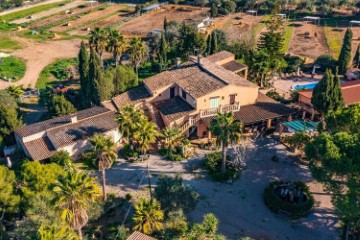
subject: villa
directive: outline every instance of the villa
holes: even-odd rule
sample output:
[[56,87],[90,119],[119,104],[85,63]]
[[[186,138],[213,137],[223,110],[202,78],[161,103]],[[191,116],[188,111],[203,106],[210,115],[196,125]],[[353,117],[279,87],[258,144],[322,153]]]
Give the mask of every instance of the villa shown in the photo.
[[234,54],[226,51],[222,51],[207,57],[195,56],[190,56],[188,61],[181,64],[179,59],[174,67],[144,80],[143,84],[131,90],[113,98],[112,101],[104,103],[105,106],[113,110],[117,110],[126,105],[134,105],[144,110],[160,129],[167,127],[173,127],[180,128],[182,132],[188,136],[200,138],[210,138],[211,135],[208,130],[211,120],[219,113],[233,111],[235,119],[241,120],[245,126],[249,126],[260,124],[269,127],[277,123],[273,120],[281,120],[282,118],[290,116],[297,111],[277,102],[259,92],[258,86],[247,80],[248,69],[246,65],[242,64],[235,60]]
[[55,118],[49,120],[36,123],[25,126],[16,130],[15,135],[17,143],[28,157],[35,161],[43,160],[49,158],[59,150],[64,150],[68,152],[74,160],[75,159],[79,158],[84,151],[90,147],[88,139],[97,133],[106,135],[111,137],[115,142],[119,142],[120,136],[117,124],[115,120],[115,113],[103,107],[95,107],[80,111],[73,114]]

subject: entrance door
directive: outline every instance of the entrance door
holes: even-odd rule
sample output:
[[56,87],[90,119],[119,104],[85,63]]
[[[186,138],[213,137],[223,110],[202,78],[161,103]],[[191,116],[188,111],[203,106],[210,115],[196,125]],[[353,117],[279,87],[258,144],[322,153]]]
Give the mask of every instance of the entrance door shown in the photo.
[[174,98],[175,96],[175,87],[171,87],[170,90],[170,98]]
[[210,98],[210,108],[218,108],[219,106],[219,97],[215,97],[217,98]]
[[233,95],[230,95],[230,102],[231,106],[233,104],[235,104],[235,94],[231,94]]

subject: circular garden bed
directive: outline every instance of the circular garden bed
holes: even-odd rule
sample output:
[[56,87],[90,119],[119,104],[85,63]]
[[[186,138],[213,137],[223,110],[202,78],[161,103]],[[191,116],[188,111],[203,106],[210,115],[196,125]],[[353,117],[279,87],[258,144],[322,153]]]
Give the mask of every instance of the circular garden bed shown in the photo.
[[273,181],[265,188],[264,195],[264,200],[266,205],[275,213],[284,215],[292,219],[296,219],[307,216],[313,207],[314,203],[314,199],[308,188],[305,183],[300,181],[292,182],[277,181]]

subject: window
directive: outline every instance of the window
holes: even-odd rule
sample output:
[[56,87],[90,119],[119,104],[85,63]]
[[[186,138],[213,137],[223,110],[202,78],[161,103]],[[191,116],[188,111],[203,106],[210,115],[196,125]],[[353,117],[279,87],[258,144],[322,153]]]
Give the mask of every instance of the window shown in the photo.
[[185,91],[183,89],[182,92],[182,98],[186,100],[186,95],[187,95]]
[[219,106],[219,97],[214,97],[216,98],[210,98],[210,108],[218,108]]
[[230,105],[235,104],[235,99],[236,95],[235,94],[231,94],[233,95],[230,95],[230,100],[229,104],[232,104]]

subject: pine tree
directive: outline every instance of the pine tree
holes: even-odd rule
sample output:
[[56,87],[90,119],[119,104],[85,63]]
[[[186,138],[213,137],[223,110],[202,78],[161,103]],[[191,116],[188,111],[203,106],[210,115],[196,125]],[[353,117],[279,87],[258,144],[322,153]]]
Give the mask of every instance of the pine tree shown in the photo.
[[312,97],[311,102],[315,110],[322,114],[323,118],[328,111],[332,110],[336,110],[343,106],[344,102],[341,90],[340,83],[337,73],[334,77],[330,70],[327,70],[324,75],[321,81],[314,88]]
[[168,66],[168,60],[167,56],[168,52],[168,46],[165,38],[165,34],[161,34],[160,44],[159,48],[158,59],[159,59],[160,71],[164,71],[167,70]]
[[92,104],[99,105],[101,100],[100,101],[99,91],[101,80],[101,63],[99,58],[97,54],[94,49],[91,46],[90,51],[89,68],[89,72],[88,77],[90,94],[89,98]]
[[360,44],[359,44],[356,51],[355,55],[353,59],[353,66],[357,68],[359,68],[360,66]]
[[218,51],[218,41],[217,34],[214,30],[211,35],[212,35],[211,42],[211,54],[217,53]]
[[351,57],[352,39],[353,34],[350,28],[348,28],[345,34],[345,35],[342,47],[338,60],[339,73],[344,74],[345,74],[349,64]]
[[82,104],[84,108],[90,107],[90,101],[89,101],[91,93],[90,91],[88,78],[89,62],[89,58],[84,41],[82,41],[81,44],[80,50],[78,56],[79,65],[80,85],[81,96],[82,100]]

